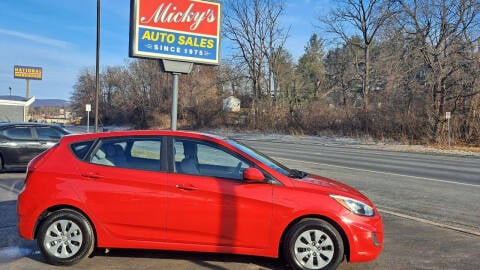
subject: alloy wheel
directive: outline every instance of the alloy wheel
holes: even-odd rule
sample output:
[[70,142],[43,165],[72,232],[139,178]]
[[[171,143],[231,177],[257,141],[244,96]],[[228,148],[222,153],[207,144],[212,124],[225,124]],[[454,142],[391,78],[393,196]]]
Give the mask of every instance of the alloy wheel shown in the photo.
[[54,256],[58,258],[68,258],[73,256],[78,253],[82,245],[83,237],[82,232],[79,226],[74,222],[70,220],[61,219],[63,220],[58,220],[51,224],[48,228],[44,239],[43,244],[47,252]]
[[331,262],[334,257],[334,244],[331,238],[324,232],[315,229],[305,231],[299,235],[295,241],[294,248],[294,252],[296,260],[306,268],[311,269],[322,269]]

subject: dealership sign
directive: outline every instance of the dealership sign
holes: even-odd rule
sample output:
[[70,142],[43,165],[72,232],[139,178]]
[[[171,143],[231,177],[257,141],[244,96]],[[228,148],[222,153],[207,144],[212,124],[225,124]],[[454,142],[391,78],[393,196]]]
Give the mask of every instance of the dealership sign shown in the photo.
[[220,48],[220,22],[221,6],[219,2],[200,0],[131,0],[130,43],[130,56],[135,57],[174,60],[186,62],[210,64],[219,64]]
[[15,65],[14,68],[14,78],[17,79],[25,79],[42,80],[42,69],[41,67],[37,67],[23,66]]

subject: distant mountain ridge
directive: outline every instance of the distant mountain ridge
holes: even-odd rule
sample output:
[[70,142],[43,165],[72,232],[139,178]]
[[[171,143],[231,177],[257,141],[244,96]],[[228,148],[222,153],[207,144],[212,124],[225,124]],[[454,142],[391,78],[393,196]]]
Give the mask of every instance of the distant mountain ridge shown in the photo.
[[[65,107],[70,106],[70,102],[62,99],[36,99],[30,107]],[[12,95],[14,96],[0,95],[0,99],[8,100],[13,101],[24,101],[28,100],[24,97],[18,96]]]
[[31,106],[32,107],[66,107],[70,106],[70,102],[60,99],[36,99]]

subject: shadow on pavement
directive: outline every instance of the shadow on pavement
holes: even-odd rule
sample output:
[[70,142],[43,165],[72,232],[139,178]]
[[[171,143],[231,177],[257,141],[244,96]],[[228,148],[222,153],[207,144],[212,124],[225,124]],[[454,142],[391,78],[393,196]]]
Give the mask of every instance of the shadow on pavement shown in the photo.
[[286,263],[279,259],[240,255],[224,254],[210,253],[188,252],[170,251],[148,250],[120,249],[113,249],[107,254],[105,254],[104,249],[97,249],[94,253],[95,258],[96,257],[127,258],[133,258],[137,259],[142,258],[190,262],[202,269],[224,270],[231,269],[231,263],[240,265],[251,264],[261,267],[256,269],[267,269],[286,270],[290,269],[286,264]]
[[7,263],[25,257],[29,257],[36,260],[39,260],[38,250],[34,241],[28,241],[23,239],[18,235],[17,226],[16,206],[17,200],[1,201],[0,204],[0,263]]

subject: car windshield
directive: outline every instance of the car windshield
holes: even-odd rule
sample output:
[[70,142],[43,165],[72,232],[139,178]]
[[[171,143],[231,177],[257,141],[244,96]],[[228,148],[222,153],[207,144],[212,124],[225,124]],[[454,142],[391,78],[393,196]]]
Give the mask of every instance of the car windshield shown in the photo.
[[291,172],[296,170],[292,170],[280,163],[260,152],[241,143],[233,140],[227,140],[227,142],[259,161],[263,163],[269,167],[286,176],[291,176]]

